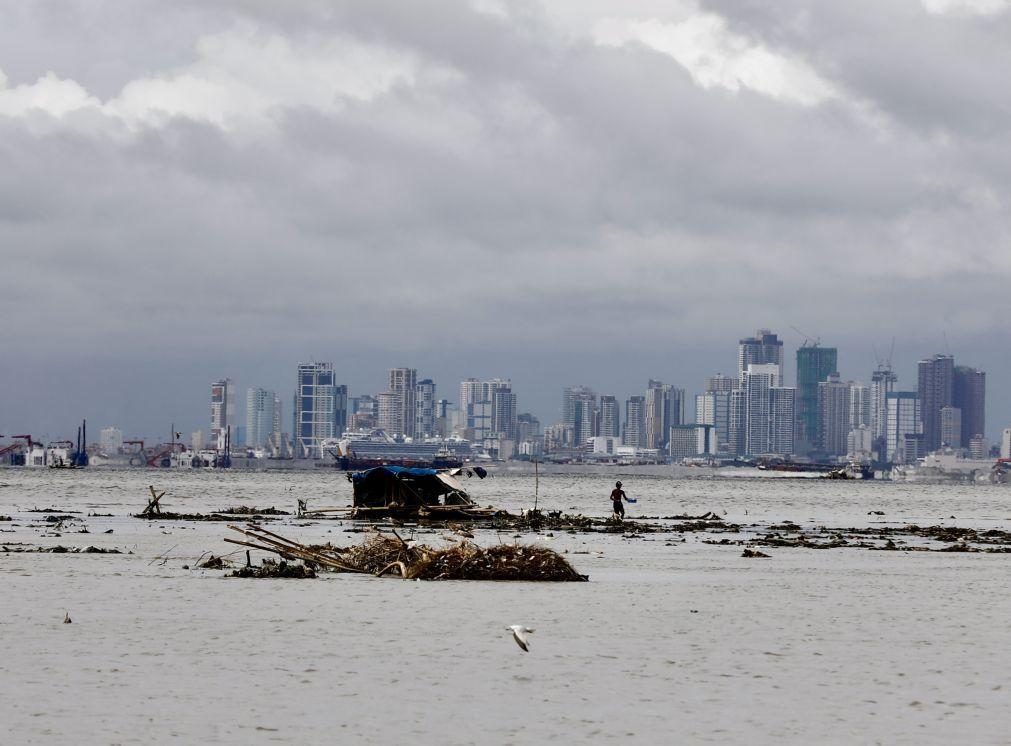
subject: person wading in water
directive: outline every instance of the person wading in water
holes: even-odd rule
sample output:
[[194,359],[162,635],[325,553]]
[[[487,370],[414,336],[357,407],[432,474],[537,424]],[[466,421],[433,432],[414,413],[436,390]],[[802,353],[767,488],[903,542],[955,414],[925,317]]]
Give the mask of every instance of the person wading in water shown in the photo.
[[619,480],[615,486],[610,495],[612,502],[614,516],[619,519],[623,519],[625,514],[624,508],[622,502],[623,498],[627,502],[632,502],[621,488],[622,484]]

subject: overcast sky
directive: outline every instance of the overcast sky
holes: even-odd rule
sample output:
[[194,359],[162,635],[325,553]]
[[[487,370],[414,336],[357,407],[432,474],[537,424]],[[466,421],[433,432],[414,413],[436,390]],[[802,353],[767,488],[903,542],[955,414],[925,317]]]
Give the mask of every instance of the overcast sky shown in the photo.
[[387,367],[413,366],[455,402],[461,377],[510,376],[521,405],[549,423],[559,417],[562,386],[581,382],[625,399],[656,377],[696,393],[709,373],[735,371],[737,340],[767,326],[787,340],[788,380],[794,378],[793,352],[808,334],[838,348],[842,376],[865,381],[894,338],[899,387],[915,389],[915,360],[940,351],[988,371],[988,434],[1010,425],[1011,208],[1011,8],[1006,0],[850,0],[831,2],[720,0],[496,2],[186,1],[4,1],[0,43],[0,433],[69,436],[81,418],[148,436],[209,427],[209,383],[218,376],[278,390],[287,409],[299,360],[332,360],[353,394],[382,391]]

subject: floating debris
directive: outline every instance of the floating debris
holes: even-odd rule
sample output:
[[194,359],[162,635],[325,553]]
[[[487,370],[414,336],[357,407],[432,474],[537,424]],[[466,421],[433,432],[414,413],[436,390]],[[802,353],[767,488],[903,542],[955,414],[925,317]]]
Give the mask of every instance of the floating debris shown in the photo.
[[225,575],[225,577],[252,578],[312,579],[317,577],[315,569],[305,564],[289,564],[283,560],[278,561],[264,559],[259,567],[243,567]]
[[741,556],[745,558],[770,558],[770,555],[769,555],[757,550],[753,550],[745,548]]
[[273,533],[259,526],[250,525],[244,529],[234,526],[228,527],[243,534],[251,541],[226,538],[228,542],[275,553],[286,559],[298,560],[337,572],[352,572],[379,576],[396,574],[405,579],[452,580],[587,581],[588,577],[580,574],[559,554],[548,548],[528,545],[503,544],[483,549],[470,541],[462,541],[451,547],[441,549],[405,541],[394,531],[392,536],[377,532],[360,545],[345,548],[304,545]]

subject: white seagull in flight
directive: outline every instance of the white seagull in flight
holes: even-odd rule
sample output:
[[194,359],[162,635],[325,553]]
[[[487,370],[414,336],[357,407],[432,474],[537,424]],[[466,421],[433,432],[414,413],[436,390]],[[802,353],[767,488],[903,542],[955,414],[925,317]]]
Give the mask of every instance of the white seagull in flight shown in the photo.
[[534,632],[534,629],[521,625],[511,625],[505,629],[512,632],[513,638],[519,647],[525,652],[529,652],[529,641],[526,635]]

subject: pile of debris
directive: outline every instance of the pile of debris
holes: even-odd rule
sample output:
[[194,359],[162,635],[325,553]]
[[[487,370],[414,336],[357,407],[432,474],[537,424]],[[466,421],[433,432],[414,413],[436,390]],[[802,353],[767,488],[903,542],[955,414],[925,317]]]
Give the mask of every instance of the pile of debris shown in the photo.
[[341,548],[330,545],[317,546],[301,544],[268,531],[261,526],[249,525],[244,529],[234,526],[228,527],[246,535],[247,541],[225,538],[228,542],[275,553],[284,559],[301,560],[311,567],[316,566],[338,572],[352,572],[381,576],[394,573],[405,579],[434,580],[515,580],[538,581],[587,581],[588,577],[580,574],[558,553],[544,547],[507,544],[484,548],[465,540],[444,549],[403,540],[395,531],[392,536],[376,533],[357,546]]
[[305,564],[288,564],[284,560],[278,561],[264,559],[259,567],[247,566],[226,574],[226,577],[251,578],[311,579],[317,577],[315,569]]
[[[273,507],[267,508],[261,508],[244,506],[232,507],[206,514],[194,513],[179,513],[168,511],[163,511],[160,502],[166,491],[157,492],[153,486],[149,486],[151,498],[142,512],[134,515],[134,517],[150,520],[214,521],[229,521],[238,516],[269,520],[268,516],[279,516],[290,515],[290,513]],[[59,516],[64,519],[70,516]]]

